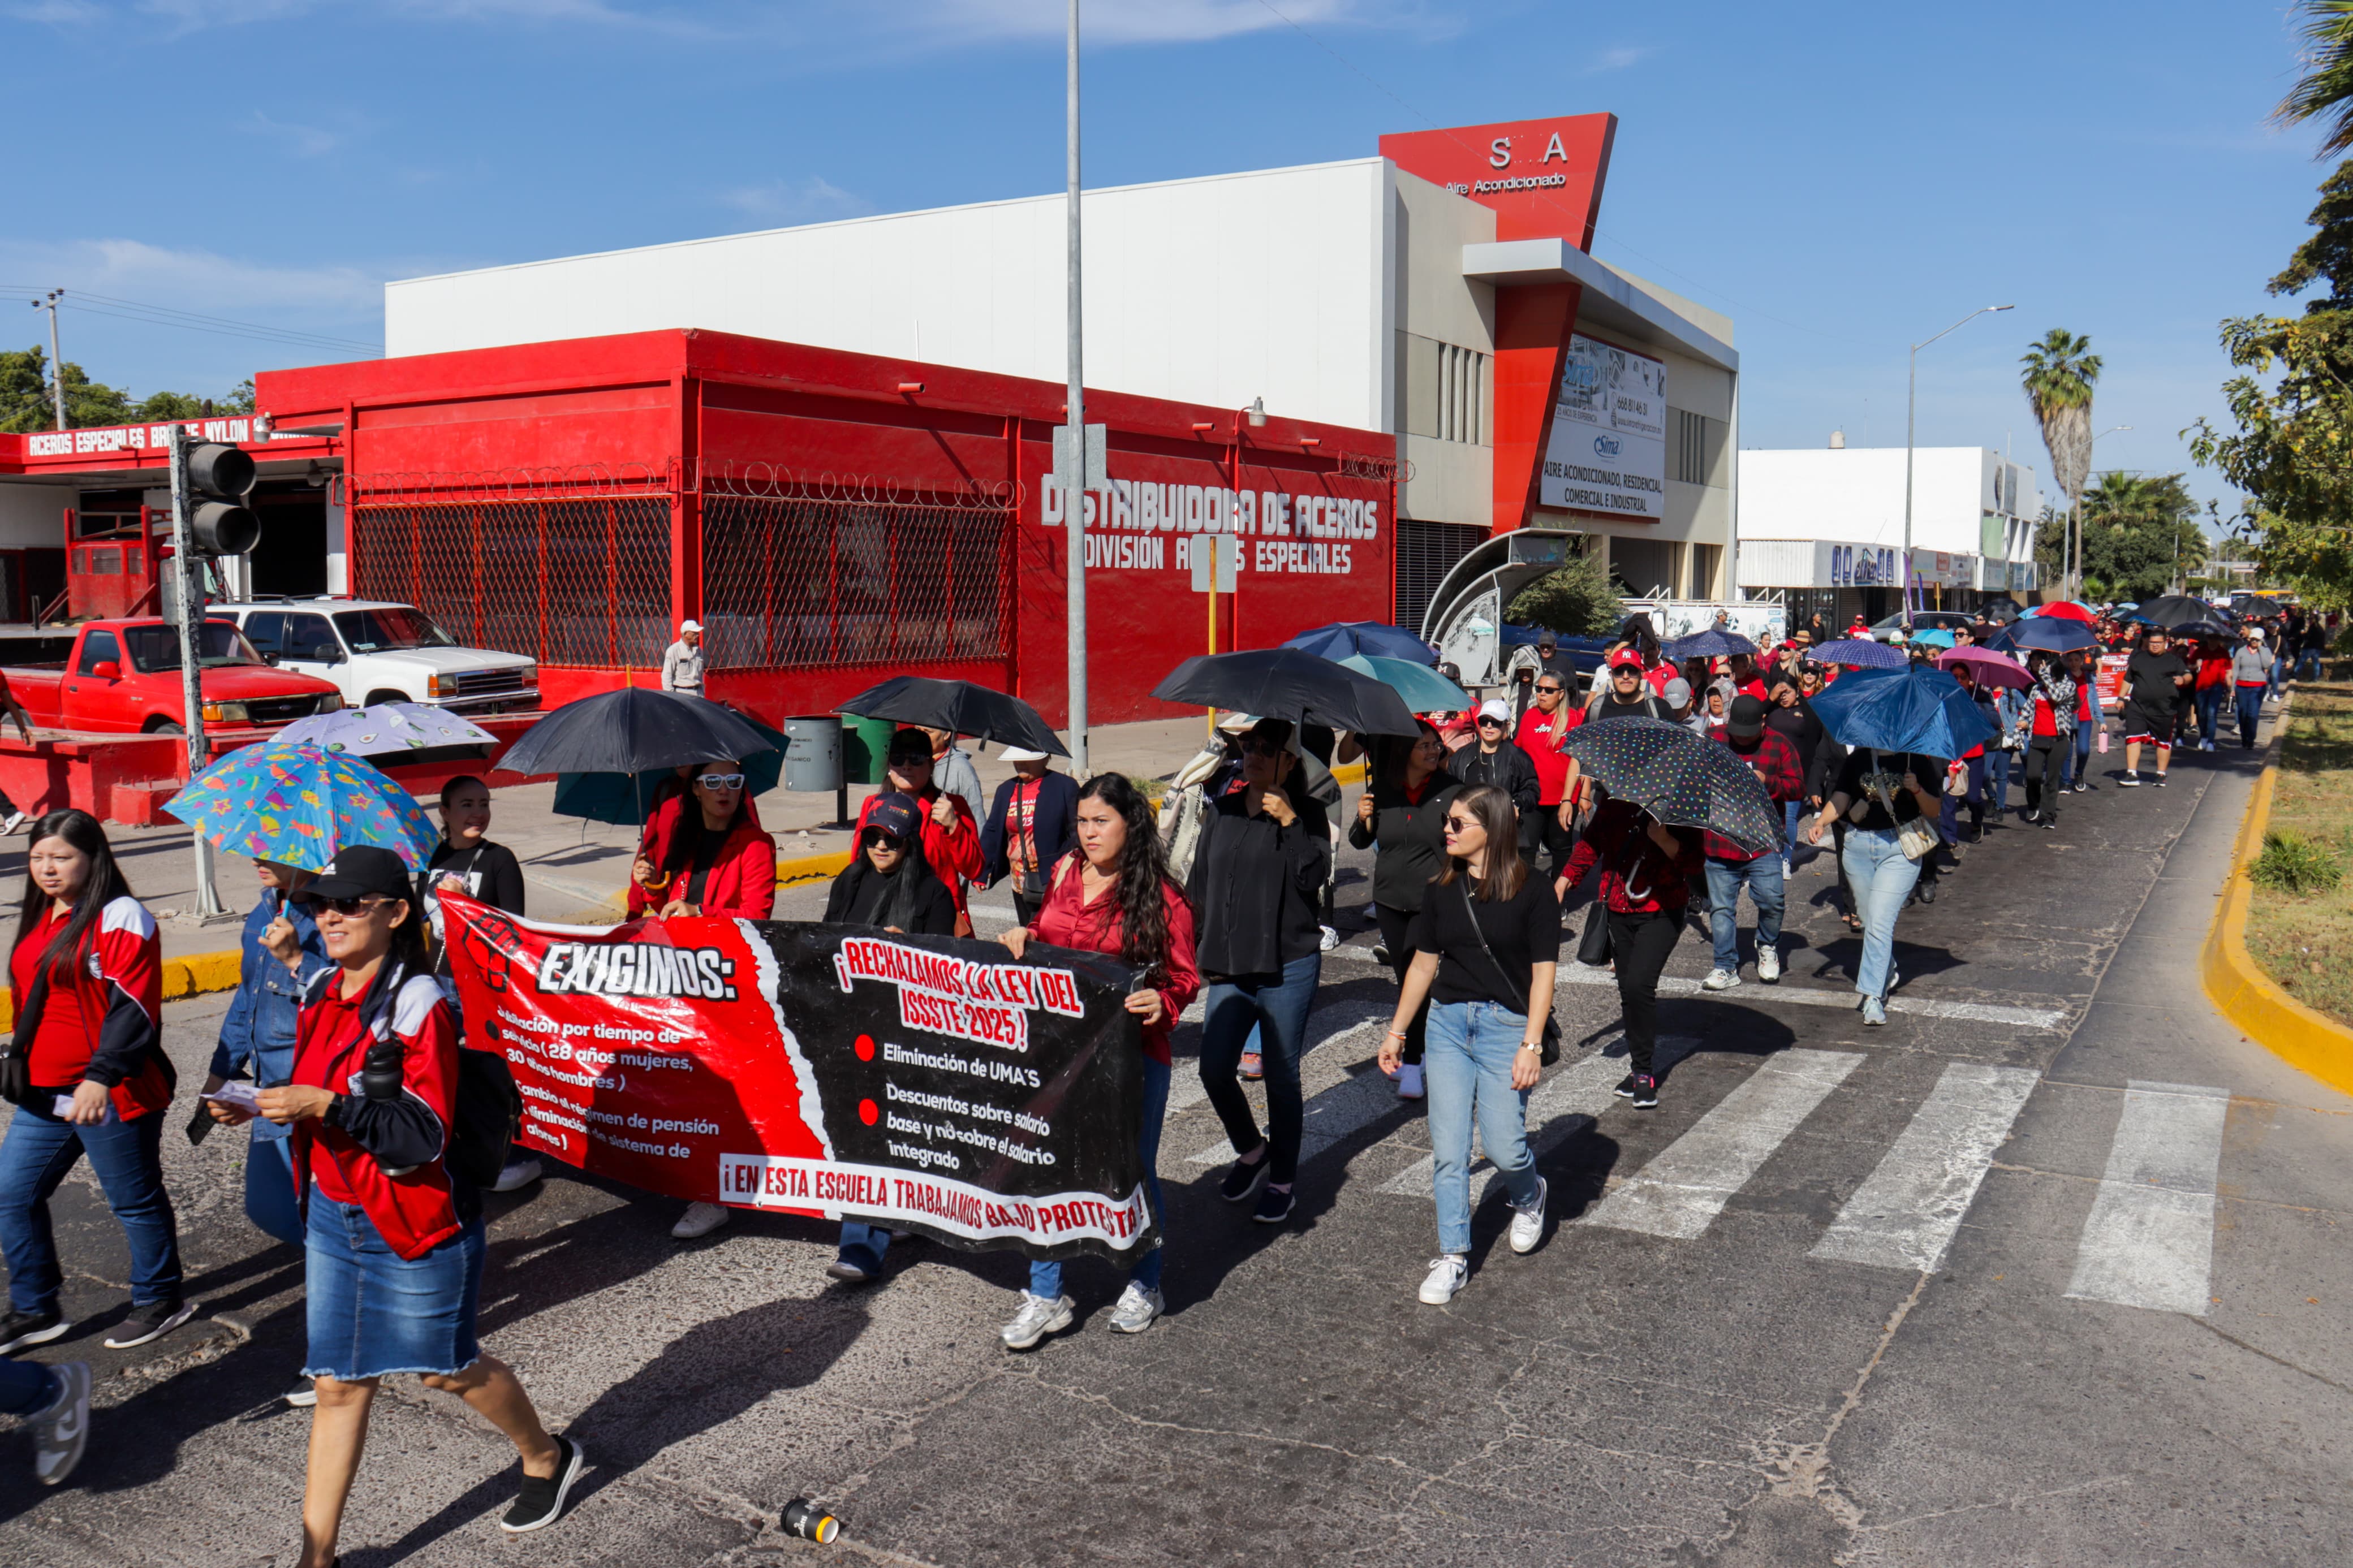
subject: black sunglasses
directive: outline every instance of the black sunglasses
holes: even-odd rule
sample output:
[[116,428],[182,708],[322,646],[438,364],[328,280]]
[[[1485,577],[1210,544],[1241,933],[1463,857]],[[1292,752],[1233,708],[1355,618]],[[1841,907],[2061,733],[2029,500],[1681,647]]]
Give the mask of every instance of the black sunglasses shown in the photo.
[[376,894],[367,894],[351,898],[328,898],[313,897],[307,900],[320,910],[332,911],[343,917],[353,917],[383,905],[403,902],[406,900]]

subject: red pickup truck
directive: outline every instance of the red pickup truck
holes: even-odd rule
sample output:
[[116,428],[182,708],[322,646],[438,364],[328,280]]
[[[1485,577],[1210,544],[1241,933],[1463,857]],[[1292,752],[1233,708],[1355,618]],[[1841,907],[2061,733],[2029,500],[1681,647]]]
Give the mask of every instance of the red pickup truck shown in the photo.
[[[5,667],[0,673],[37,725],[73,731],[126,733],[176,733],[185,731],[182,640],[177,627],[157,617],[95,620],[81,625],[70,657],[61,663]],[[198,634],[200,687],[207,728],[267,730],[343,705],[338,689],[327,681],[277,668],[262,658],[231,621],[206,620]]]

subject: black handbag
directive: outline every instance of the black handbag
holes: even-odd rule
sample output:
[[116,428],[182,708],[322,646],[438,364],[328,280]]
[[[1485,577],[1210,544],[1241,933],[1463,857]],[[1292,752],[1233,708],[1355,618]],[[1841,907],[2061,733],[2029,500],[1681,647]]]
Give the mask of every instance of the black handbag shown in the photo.
[[0,1057],[0,1099],[17,1106],[28,1105],[35,1100],[29,1071],[29,1057],[46,1001],[48,986],[48,964],[45,962],[37,966],[30,990],[17,1012],[12,1035]]
[[1612,950],[1606,900],[1598,896],[1588,910],[1577,952],[1577,963],[1589,967],[1604,967],[1611,961]]
[[[1473,907],[1465,877],[1456,883],[1471,928],[1483,955],[1501,981],[1505,993],[1517,998],[1519,1012],[1525,1017],[1531,1001],[1525,991],[1514,985],[1487,944]],[[1545,1018],[1540,1045],[1540,1065],[1549,1067],[1559,1061],[1561,1033],[1557,1018],[1549,1012]]]

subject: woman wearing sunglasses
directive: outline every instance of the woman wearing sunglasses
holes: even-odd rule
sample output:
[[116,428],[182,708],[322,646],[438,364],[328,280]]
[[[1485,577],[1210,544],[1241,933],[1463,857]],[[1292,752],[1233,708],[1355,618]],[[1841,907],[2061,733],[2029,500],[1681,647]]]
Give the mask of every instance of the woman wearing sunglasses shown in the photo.
[[175,1213],[164,1184],[160,1141],[176,1076],[161,1043],[161,946],[154,920],[131,893],[99,821],[87,813],[71,809],[47,814],[31,829],[26,880],[9,972],[16,1025],[0,1083],[16,1108],[0,1151],[0,1239],[9,1271],[9,1312],[0,1323],[0,1353],[56,1340],[69,1330],[58,1301],[63,1280],[48,1217],[49,1196],[85,1155],[129,1243],[132,1310],[105,1342],[110,1349],[143,1345],[185,1322],[195,1308],[183,1300]]
[[[456,1394],[512,1441],[522,1458],[523,1483],[501,1528],[517,1533],[554,1523],[586,1462],[577,1444],[545,1431],[524,1389],[508,1366],[481,1352],[474,1335],[485,1240],[478,1191],[448,1172],[443,1159],[456,1110],[459,1047],[455,1016],[430,971],[411,878],[397,855],[378,846],[346,846],[307,890],[332,967],[315,977],[304,994],[290,1083],[259,1091],[259,1114],[292,1130],[294,1163],[306,1209],[307,1367],[317,1386],[303,1504],[301,1568],[332,1564],[344,1507],[364,1451],[373,1398],[385,1374],[418,1373],[426,1386]],[[277,957],[292,970],[303,956],[289,932],[272,945]]]
[[[971,803],[959,795],[944,791],[936,781],[930,733],[921,728],[904,727],[895,731],[885,752],[887,789],[914,800],[923,813],[922,839],[926,860],[946,886],[956,903],[956,934],[967,936],[973,932],[966,904],[968,885],[985,874],[981,841]],[[878,795],[871,798],[859,817],[861,830],[871,817]]]
[[[477,900],[489,907],[520,916],[525,912],[524,879],[512,850],[487,837],[491,819],[491,793],[485,781],[472,775],[461,775],[444,784],[440,795],[441,839],[417,882],[417,900],[425,914],[432,971],[460,1016],[462,1036],[462,1009],[452,975],[439,898],[444,891],[454,891]],[[491,1189],[501,1194],[514,1191],[540,1180],[544,1172],[541,1160],[518,1143]]]
[[[1442,868],[1442,820],[1448,804],[1462,787],[1442,770],[1445,752],[1435,729],[1424,721],[1415,738],[1384,737],[1374,760],[1379,765],[1359,798],[1356,817],[1349,830],[1349,843],[1356,848],[1377,847],[1371,895],[1382,944],[1375,955],[1389,963],[1400,985],[1415,954],[1409,930],[1432,880]],[[1423,1054],[1425,1015],[1418,1012],[1408,1025],[1408,1041],[1392,1072],[1400,1100],[1422,1100],[1424,1093]],[[1557,684],[1548,674],[1543,684]]]
[[1467,1279],[1472,1212],[1468,1173],[1473,1121],[1514,1206],[1508,1243],[1515,1253],[1532,1252],[1543,1238],[1546,1188],[1525,1143],[1525,1105],[1540,1074],[1543,1040],[1551,1009],[1561,931],[1560,904],[1549,885],[1532,872],[1518,848],[1516,817],[1510,797],[1490,785],[1465,788],[1444,810],[1445,869],[1429,889],[1410,930],[1416,953],[1378,1058],[1383,1071],[1396,1071],[1413,1016],[1428,1001],[1425,1065],[1440,1250],[1418,1295],[1424,1304],[1445,1305]]

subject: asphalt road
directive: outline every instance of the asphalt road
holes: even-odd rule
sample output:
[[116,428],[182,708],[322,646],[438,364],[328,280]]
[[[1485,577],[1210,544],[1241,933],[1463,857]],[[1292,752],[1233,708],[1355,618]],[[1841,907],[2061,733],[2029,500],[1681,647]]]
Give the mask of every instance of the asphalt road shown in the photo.
[[[573,1178],[495,1201],[482,1331],[595,1464],[575,1511],[555,1530],[512,1540],[494,1529],[517,1477],[511,1448],[453,1401],[396,1379],[382,1401],[345,1536],[345,1563],[751,1564],[813,1554],[974,1568],[1035,1563],[1759,1565],[2341,1564],[2353,1559],[2353,1106],[2219,1026],[2196,988],[2195,962],[2253,768],[2252,758],[2185,756],[2174,787],[2071,796],[2061,830],[1996,832],[1898,930],[1904,984],[1890,1027],[1865,1030],[1851,1004],[1854,943],[1829,911],[1821,866],[1797,879],[1788,979],[1704,997],[1704,939],[1683,937],[1662,1017],[1678,1056],[1655,1113],[1614,1100],[1615,992],[1588,974],[1561,989],[1568,1050],[1533,1113],[1556,1228],[1533,1256],[1508,1252],[1500,1201],[1480,1208],[1472,1283],[1448,1310],[1413,1299],[1435,1242],[1421,1117],[1366,1075],[1392,989],[1367,955],[1361,858],[1343,889],[1346,949],[1327,962],[1308,1064],[1310,1151],[1292,1225],[1256,1227],[1215,1197],[1219,1129],[1182,1062],[1161,1163],[1171,1194],[1168,1317],[1135,1339],[1103,1328],[1118,1281],[1100,1265],[1073,1267],[1080,1327],[1025,1357],[996,1342],[1023,1272],[1011,1257],[906,1247],[877,1289],[828,1285],[828,1226],[748,1214],[701,1244],[667,1237],[678,1205]],[[291,1562],[308,1417],[276,1402],[301,1361],[300,1261],[243,1224],[237,1137],[190,1147],[174,1132],[167,1153],[200,1320],[142,1353],[97,1347],[126,1300],[121,1234],[79,1176],[58,1203],[78,1334],[40,1353],[95,1362],[101,1405],[88,1460],[69,1488],[39,1494],[23,1435],[0,1433],[0,1562],[13,1566]],[[220,1008],[206,1000],[171,1007],[167,1032],[184,1071],[200,1070]],[[776,1516],[794,1496],[818,1497],[846,1522],[830,1549],[784,1538]],[[801,889],[779,911],[813,916],[820,893]]]

